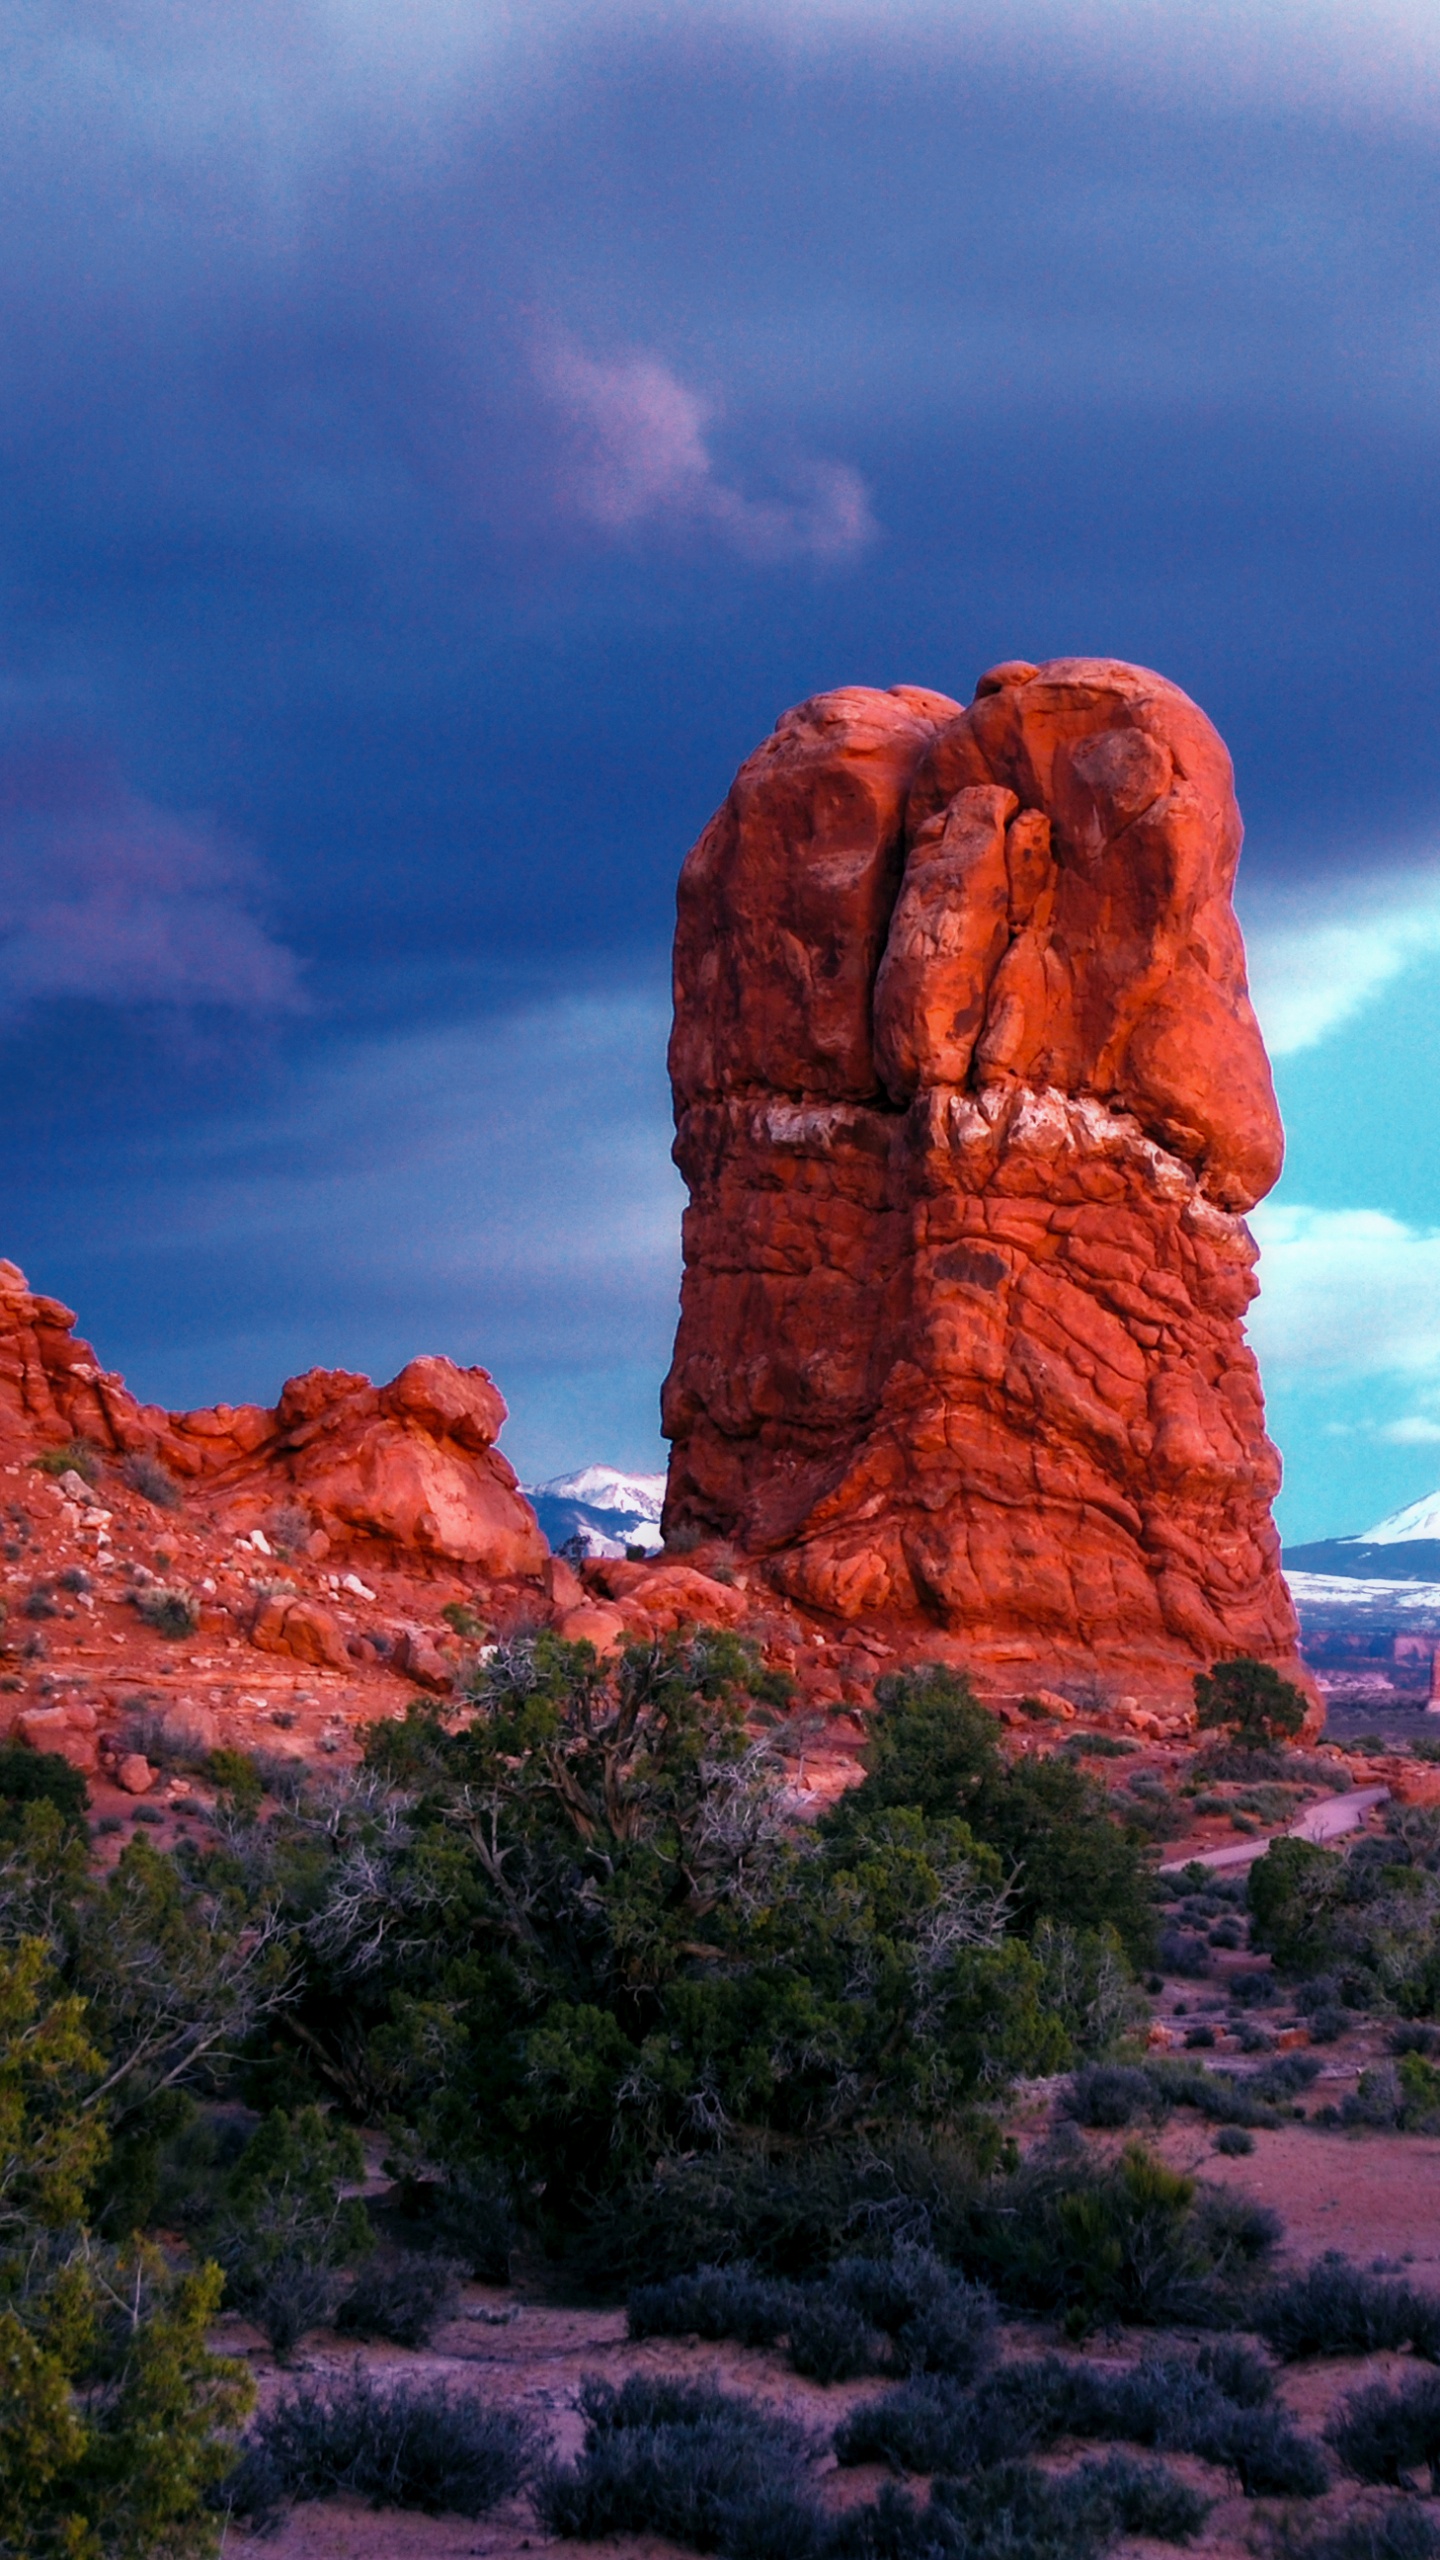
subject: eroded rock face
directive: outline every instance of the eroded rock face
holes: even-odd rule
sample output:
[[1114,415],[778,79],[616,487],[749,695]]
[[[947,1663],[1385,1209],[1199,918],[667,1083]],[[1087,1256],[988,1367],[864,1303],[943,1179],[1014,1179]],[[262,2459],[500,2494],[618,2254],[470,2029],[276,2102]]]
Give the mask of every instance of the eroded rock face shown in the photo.
[[[118,1376],[101,1370],[89,1345],[74,1335],[75,1316],[57,1301],[31,1292],[16,1265],[0,1261],[0,1459],[32,1460],[47,1448],[82,1439],[103,1455],[156,1458],[184,1488],[202,1491],[227,1527],[249,1531],[283,1505],[302,1515],[312,1534],[342,1550],[360,1541],[398,1559],[468,1566],[496,1580],[537,1579],[549,1563],[546,1542],[507,1462],[493,1445],[507,1415],[504,1402],[488,1373],[434,1357],[416,1358],[385,1388],[356,1373],[316,1370],[287,1382],[274,1409],[242,1404],[177,1414],[137,1403]],[[313,1630],[305,1658],[322,1659]]]
[[995,669],[965,712],[934,694],[848,690],[800,707],[750,760],[681,875],[672,1056],[680,1165],[690,1187],[680,1328],[663,1408],[673,1446],[665,1529],[732,1540],[794,1597],[843,1617],[928,1617],[982,1659],[1175,1669],[1241,1649],[1294,1666],[1295,1627],[1269,1511],[1280,1476],[1242,1323],[1256,1254],[1242,1217],[1279,1174],[1282,1135],[1230,900],[1241,835],[1227,751],[1197,706],[1159,676],[1104,660]]

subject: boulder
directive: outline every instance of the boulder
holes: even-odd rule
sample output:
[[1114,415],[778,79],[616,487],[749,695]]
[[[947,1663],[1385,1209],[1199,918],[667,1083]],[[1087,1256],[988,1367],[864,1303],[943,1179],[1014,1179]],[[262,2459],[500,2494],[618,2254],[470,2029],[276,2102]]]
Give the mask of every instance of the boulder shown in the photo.
[[392,1647],[390,1655],[391,1666],[405,1678],[422,1687],[438,1693],[449,1693],[455,1684],[455,1666],[440,1651],[433,1637],[422,1628],[410,1627],[401,1630]]
[[[795,1600],[840,1620],[942,1630],[1011,1694],[1099,1670],[1172,1698],[1217,1654],[1251,1652],[1305,1681],[1270,1508],[1280,1474],[1243,1325],[1257,1256],[1243,1216],[1279,1173],[1281,1131],[1230,898],[1241,833],[1226,749],[1198,707],[1158,675],[1107,660],[992,669],[966,711],[914,690],[827,695],[782,719],[688,859],[680,883],[671,1061],[679,1164],[690,1188],[680,1326],[662,1408],[671,1448],[666,1540],[727,1540]],[[640,1581],[614,1597],[652,1607]]]
[[16,1720],[15,1729],[21,1741],[35,1751],[60,1757],[85,1774],[94,1773],[98,1766],[97,1747],[90,1732],[76,1727],[65,1707],[23,1709]]
[[345,1637],[334,1615],[316,1602],[280,1593],[262,1601],[251,1629],[251,1640],[259,1649],[274,1654],[283,1654],[318,1667],[348,1668],[349,1658]]
[[557,1632],[566,1642],[590,1642],[602,1657],[620,1650],[627,1638],[628,1630],[625,1616],[619,1608],[603,1601],[581,1602],[568,1610],[557,1621]]
[[147,1759],[142,1754],[132,1753],[121,1758],[116,1769],[116,1783],[124,1791],[134,1796],[146,1795],[154,1786],[157,1774]]

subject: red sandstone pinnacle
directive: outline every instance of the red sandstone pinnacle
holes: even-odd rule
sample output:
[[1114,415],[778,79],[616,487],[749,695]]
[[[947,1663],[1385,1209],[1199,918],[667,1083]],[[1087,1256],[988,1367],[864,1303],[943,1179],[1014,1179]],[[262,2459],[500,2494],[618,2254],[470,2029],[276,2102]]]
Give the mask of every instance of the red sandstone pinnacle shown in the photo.
[[681,1321],[663,1408],[672,1451],[665,1529],[733,1540],[795,1598],[842,1617],[922,1618],[963,1639],[976,1662],[1147,1667],[1174,1680],[1218,1653],[1244,1651],[1296,1668],[1295,1627],[1269,1508],[1280,1477],[1242,1324],[1256,1252],[1241,1215],[1273,1184],[1281,1162],[1281,1130],[1230,899],[1241,834],[1226,749],[1198,708],[1162,677],[1104,660],[994,669],[967,711],[909,688],[832,693],[785,716],[690,854],[680,880],[672,1051],[678,1161],[690,1186]]

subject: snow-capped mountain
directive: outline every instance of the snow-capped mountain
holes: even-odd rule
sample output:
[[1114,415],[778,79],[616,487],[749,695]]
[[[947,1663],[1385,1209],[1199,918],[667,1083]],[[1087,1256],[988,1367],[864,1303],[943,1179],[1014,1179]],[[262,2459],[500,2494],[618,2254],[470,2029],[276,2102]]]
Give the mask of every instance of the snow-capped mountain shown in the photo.
[[666,1482],[664,1474],[631,1474],[597,1462],[538,1486],[521,1487],[533,1505],[541,1527],[554,1552],[578,1539],[582,1555],[622,1557],[630,1547],[656,1553],[662,1544],[660,1521]]
[[1418,1540],[1440,1540],[1440,1490],[1386,1517],[1363,1533],[1357,1543],[1376,1545],[1393,1545]]
[[1283,1562],[1294,1586],[1295,1573],[1388,1582],[1440,1583],[1440,1491],[1388,1515],[1361,1534],[1284,1549]]

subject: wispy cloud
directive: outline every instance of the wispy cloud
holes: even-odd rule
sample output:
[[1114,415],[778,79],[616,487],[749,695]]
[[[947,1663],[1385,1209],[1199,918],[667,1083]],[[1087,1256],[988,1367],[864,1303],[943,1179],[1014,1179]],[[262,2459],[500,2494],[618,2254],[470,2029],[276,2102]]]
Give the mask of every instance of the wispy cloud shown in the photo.
[[219,1008],[249,1013],[295,1010],[301,1000],[295,957],[267,933],[256,912],[262,881],[259,865],[202,819],[176,816],[134,795],[105,761],[52,747],[0,758],[0,1017],[13,1017],[51,999],[82,999],[123,1008]]
[[1250,1220],[1261,1246],[1261,1291],[1248,1327],[1269,1385],[1278,1380],[1440,1376],[1440,1234],[1371,1209],[1328,1210],[1263,1203]]
[[1309,881],[1300,889],[1252,895],[1245,900],[1244,920],[1253,1000],[1272,1056],[1285,1057],[1317,1046],[1419,960],[1440,950],[1440,876],[1432,864],[1426,871],[1403,871],[1361,882],[1349,877],[1327,895]]
[[791,493],[782,499],[750,496],[720,475],[707,435],[716,406],[686,385],[658,356],[637,349],[603,361],[586,353],[571,339],[559,336],[538,345],[534,364],[542,385],[569,422],[570,455],[561,475],[561,493],[573,511],[606,532],[622,533],[647,524],[702,529],[747,557],[763,561],[804,555],[825,563],[851,559],[873,540],[877,531],[864,481],[849,465],[813,458],[791,470]]

